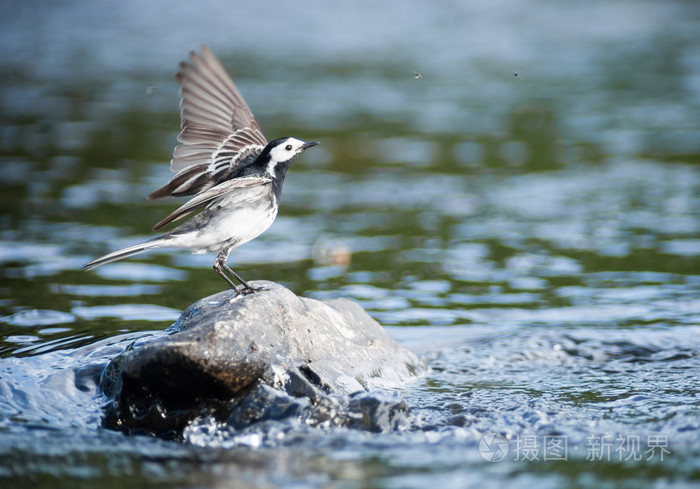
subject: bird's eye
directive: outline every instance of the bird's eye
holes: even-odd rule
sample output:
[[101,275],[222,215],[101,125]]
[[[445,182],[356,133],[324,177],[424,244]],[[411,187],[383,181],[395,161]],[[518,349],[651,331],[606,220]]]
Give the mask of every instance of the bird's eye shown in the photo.
[[285,150],[290,151],[292,150],[292,145],[287,145],[285,148]]

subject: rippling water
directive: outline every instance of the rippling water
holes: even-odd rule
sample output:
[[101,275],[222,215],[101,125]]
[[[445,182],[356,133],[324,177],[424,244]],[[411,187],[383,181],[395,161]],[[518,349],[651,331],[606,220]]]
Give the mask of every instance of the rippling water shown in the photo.
[[[365,2],[331,8],[322,3],[236,6],[213,0],[194,4],[69,2],[59,8],[31,3],[3,6],[0,161],[0,480],[10,485],[150,487],[504,487],[691,487],[700,480],[699,353],[700,347],[700,47],[694,2],[590,2],[582,6],[511,0],[486,4]],[[385,433],[307,426],[290,419],[229,434],[205,424],[191,427],[184,444],[124,435],[101,428],[102,399],[94,382],[95,373],[135,339],[161,333],[192,301],[221,290],[223,283],[210,269],[214,256],[156,252],[84,273],[79,267],[93,257],[150,237],[149,228],[176,205],[143,199],[169,177],[168,160],[178,127],[177,87],[170,77],[178,61],[206,41],[227,64],[270,138],[288,134],[323,142],[295,163],[287,178],[280,217],[265,235],[233,252],[229,262],[246,278],[276,280],[301,295],[319,298],[344,297],[357,301],[407,347],[423,355],[431,368],[429,375],[386,395],[404,398],[412,413],[399,430]],[[488,462],[493,447],[509,450],[502,462]],[[497,433],[507,444],[483,446]]]

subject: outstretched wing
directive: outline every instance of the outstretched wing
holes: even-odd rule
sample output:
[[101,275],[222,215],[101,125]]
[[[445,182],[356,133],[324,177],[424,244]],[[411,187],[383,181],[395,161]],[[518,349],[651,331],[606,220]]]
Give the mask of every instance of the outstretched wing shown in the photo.
[[155,231],[172,222],[188,215],[197,210],[210,204],[217,198],[229,193],[234,192],[238,189],[247,188],[271,184],[272,178],[265,176],[248,176],[225,181],[200,193],[155,225],[152,229]]
[[190,53],[191,63],[181,62],[176,78],[181,85],[181,131],[177,138],[181,144],[175,148],[171,162],[171,170],[177,174],[164,186],[149,195],[150,199],[168,196],[181,196],[197,194],[215,186],[243,167],[253,162],[268,143],[248,106],[226,71],[208,47],[202,45],[200,54],[194,51]]

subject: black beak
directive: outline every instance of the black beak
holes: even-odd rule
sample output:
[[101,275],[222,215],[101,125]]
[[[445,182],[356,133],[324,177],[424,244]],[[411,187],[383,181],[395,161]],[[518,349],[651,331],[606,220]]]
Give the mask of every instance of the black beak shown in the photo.
[[310,141],[312,142],[307,142],[302,146],[302,150],[305,150],[314,146],[316,146],[320,144],[320,142],[316,141]]

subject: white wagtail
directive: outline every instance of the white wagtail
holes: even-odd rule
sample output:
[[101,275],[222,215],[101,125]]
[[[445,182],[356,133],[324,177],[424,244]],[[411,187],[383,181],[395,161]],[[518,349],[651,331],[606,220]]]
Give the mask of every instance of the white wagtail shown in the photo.
[[181,130],[171,163],[171,170],[177,174],[165,185],[147,197],[153,199],[169,196],[195,196],[155,225],[152,230],[157,230],[198,210],[204,209],[188,220],[162,235],[140,244],[116,251],[87,263],[83,268],[87,270],[149,250],[163,248],[190,249],[195,253],[218,252],[213,268],[233,289],[237,288],[226,271],[242,284],[246,293],[254,290],[236,273],[225,264],[231,250],[259,236],[272,224],[278,212],[282,188],[287,170],[298,155],[319,142],[307,142],[291,137],[280,138],[268,143],[251,111],[226,71],[214,55],[206,46],[201,46],[201,53],[191,52],[191,63],[181,62],[176,78],[181,86]]

